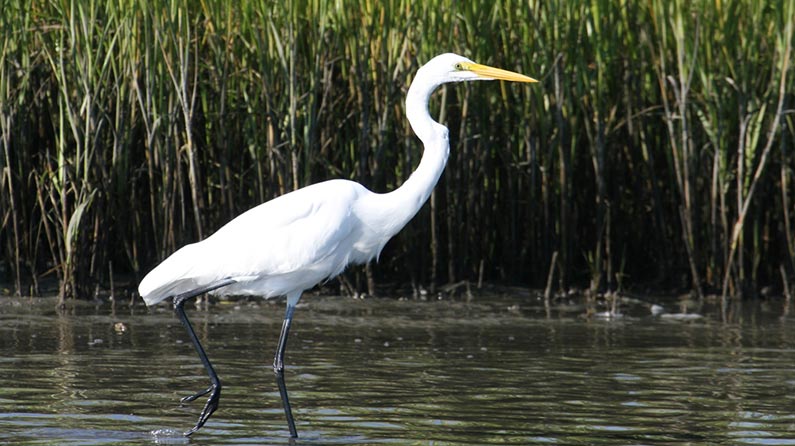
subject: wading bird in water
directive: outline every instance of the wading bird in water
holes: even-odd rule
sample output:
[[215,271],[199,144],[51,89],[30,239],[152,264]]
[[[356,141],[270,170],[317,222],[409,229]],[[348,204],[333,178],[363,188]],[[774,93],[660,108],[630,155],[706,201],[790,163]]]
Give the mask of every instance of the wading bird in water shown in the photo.
[[176,313],[187,332],[212,382],[209,387],[181,400],[184,404],[208,394],[208,399],[195,426],[184,434],[190,435],[202,427],[218,407],[222,385],[185,313],[184,305],[187,300],[205,293],[270,297],[286,296],[287,306],[273,365],[291,437],[298,437],[284,381],[284,351],[294,311],[303,291],[342,272],[350,264],[361,264],[376,258],[386,243],[410,221],[425,203],[445,167],[449,152],[448,129],[432,119],[428,109],[429,97],[436,88],[445,83],[480,80],[501,80],[523,82],[537,82],[532,78],[516,73],[479,64],[459,55],[447,53],[437,56],[419,69],[407,93],[406,114],[412,128],[424,145],[424,152],[416,171],[397,189],[388,193],[375,193],[356,182],[338,179],[311,185],[286,194],[253,208],[234,219],[204,240],[179,249],[148,274],[139,285],[139,293],[149,307],[172,296]]

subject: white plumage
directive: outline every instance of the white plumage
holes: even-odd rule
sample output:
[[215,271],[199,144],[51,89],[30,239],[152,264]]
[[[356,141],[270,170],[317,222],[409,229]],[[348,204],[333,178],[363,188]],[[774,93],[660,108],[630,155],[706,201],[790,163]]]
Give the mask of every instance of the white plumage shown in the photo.
[[284,195],[258,206],[237,217],[203,241],[185,246],[176,252],[143,279],[138,290],[148,305],[153,305],[171,296],[209,285],[220,280],[228,278],[235,280],[234,284],[211,291],[218,294],[255,295],[265,297],[279,296],[309,288],[327,278],[339,274],[350,262],[363,263],[376,256],[383,246],[382,233],[361,223],[367,212],[362,196],[372,193],[357,183],[344,180],[332,180],[307,187]]
[[174,296],[175,308],[209,374],[212,384],[209,388],[182,400],[191,401],[210,392],[209,398],[196,426],[185,435],[190,435],[201,427],[216,409],[220,398],[221,384],[183,310],[184,300],[205,292],[270,297],[283,295],[287,297],[287,310],[274,363],[274,367],[291,435],[297,436],[283,377],[283,355],[293,311],[303,291],[341,272],[351,263],[364,263],[378,256],[384,246],[419,210],[427,200],[445,166],[449,151],[448,130],[432,119],[427,106],[430,95],[441,83],[474,80],[500,79],[524,82],[536,82],[527,76],[477,64],[466,58],[453,54],[444,54],[434,58],[419,69],[407,93],[406,114],[414,131],[423,143],[425,149],[419,166],[402,186],[389,193],[378,194],[353,181],[332,180],[305,187],[262,204],[237,217],[206,239],[179,249],[148,274],[139,285],[139,292],[148,306]]

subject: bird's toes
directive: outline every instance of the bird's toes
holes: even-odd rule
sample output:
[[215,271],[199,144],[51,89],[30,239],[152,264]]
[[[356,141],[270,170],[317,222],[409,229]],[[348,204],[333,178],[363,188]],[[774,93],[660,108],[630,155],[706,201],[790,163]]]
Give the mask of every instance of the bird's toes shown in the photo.
[[200,427],[199,425],[195,426],[191,429],[190,430],[183,433],[183,436],[188,437],[190,436],[197,431]]
[[192,402],[200,397],[205,395],[213,391],[214,387],[212,385],[208,387],[208,388],[198,392],[195,394],[181,398],[180,400],[180,404],[183,405],[186,403]]
[[219,405],[219,401],[220,393],[213,393],[205,405],[200,416],[199,420],[195,429],[202,427],[210,417],[217,409]]
[[204,394],[211,393],[201,413],[196,425],[191,429],[183,434],[186,437],[191,435],[203,427],[212,414],[216,411],[219,405],[221,390],[220,384],[216,385],[213,385],[208,389],[190,397],[184,398],[183,399],[191,398],[188,402],[193,400]]

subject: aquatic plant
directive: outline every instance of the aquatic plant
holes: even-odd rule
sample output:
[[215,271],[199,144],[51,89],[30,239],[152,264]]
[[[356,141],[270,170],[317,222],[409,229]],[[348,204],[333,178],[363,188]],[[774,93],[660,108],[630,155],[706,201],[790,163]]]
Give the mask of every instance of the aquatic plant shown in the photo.
[[14,293],[37,294],[43,277],[56,276],[63,296],[89,296],[109,286],[111,271],[139,277],[177,247],[205,236],[245,209],[294,188],[333,177],[349,177],[384,192],[404,182],[418,160],[420,147],[403,116],[402,99],[416,67],[441,51],[455,51],[482,62],[524,72],[544,81],[541,88],[525,89],[506,84],[498,90],[446,87],[434,104],[437,116],[451,128],[451,161],[427,208],[387,249],[393,252],[371,268],[351,271],[345,281],[374,293],[376,283],[409,278],[415,287],[465,281],[499,280],[544,287],[555,252],[556,287],[587,286],[596,291],[643,284],[740,294],[792,279],[795,272],[793,69],[791,64],[793,0],[756,1],[471,1],[241,1],[236,3],[187,0],[43,1],[3,0],[0,34],[0,266]]

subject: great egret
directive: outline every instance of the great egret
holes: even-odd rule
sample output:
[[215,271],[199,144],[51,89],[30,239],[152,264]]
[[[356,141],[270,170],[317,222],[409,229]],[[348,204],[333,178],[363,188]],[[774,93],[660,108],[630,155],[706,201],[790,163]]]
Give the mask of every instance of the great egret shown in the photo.
[[426,201],[445,167],[449,152],[448,129],[431,118],[428,109],[429,96],[443,83],[478,80],[537,81],[524,75],[479,64],[459,55],[447,53],[435,57],[417,71],[406,98],[406,115],[414,131],[424,145],[424,153],[416,170],[397,190],[382,194],[372,192],[356,182],[338,179],[311,185],[284,195],[253,208],[234,219],[206,239],[179,249],[148,274],[139,285],[139,293],[150,307],[172,296],[175,311],[185,328],[210,378],[211,385],[206,389],[182,399],[182,403],[189,402],[209,393],[209,397],[195,426],[184,434],[190,435],[202,427],[218,407],[222,386],[184,311],[184,301],[204,293],[271,297],[286,296],[287,306],[273,364],[291,437],[297,436],[283,375],[285,347],[294,311],[303,291],[342,272],[349,263],[362,264],[378,256],[384,245],[412,219]]

